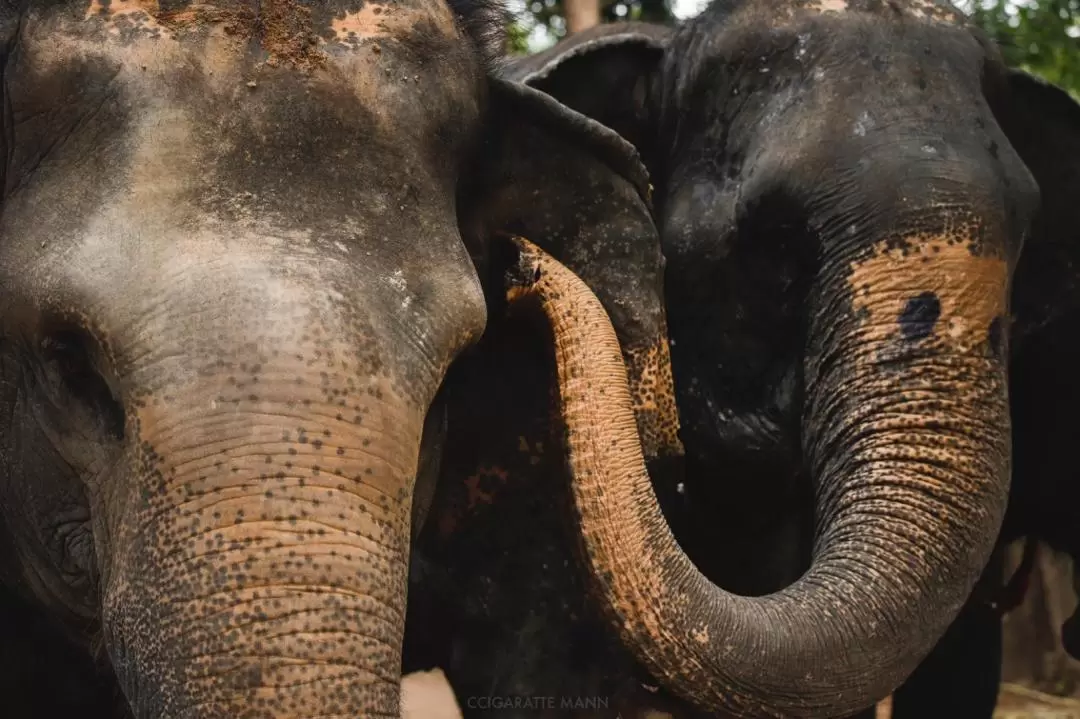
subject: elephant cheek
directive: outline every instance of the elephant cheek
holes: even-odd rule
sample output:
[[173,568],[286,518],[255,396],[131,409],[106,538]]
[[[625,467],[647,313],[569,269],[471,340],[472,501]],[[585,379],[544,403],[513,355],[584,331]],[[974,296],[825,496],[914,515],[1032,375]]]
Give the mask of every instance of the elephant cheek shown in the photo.
[[369,712],[397,712],[407,570],[410,510],[423,413],[391,400],[388,386],[354,415],[309,401],[302,412],[235,411],[197,412],[183,406],[139,412],[140,445],[133,460],[132,486],[114,531],[104,605],[108,647],[127,696],[139,716],[170,717],[236,716],[252,711],[266,716],[359,715]]

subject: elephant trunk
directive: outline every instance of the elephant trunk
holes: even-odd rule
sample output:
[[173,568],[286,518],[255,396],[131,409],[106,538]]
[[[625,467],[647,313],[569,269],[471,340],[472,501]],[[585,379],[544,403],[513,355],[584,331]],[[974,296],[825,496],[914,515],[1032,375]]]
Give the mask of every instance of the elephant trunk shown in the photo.
[[603,606],[627,643],[660,681],[709,710],[755,716],[840,716],[860,710],[888,694],[913,670],[959,610],[988,558],[1003,514],[1008,485],[1009,433],[1001,333],[1007,285],[1007,262],[981,253],[955,231],[889,239],[862,256],[832,258],[815,287],[807,367],[808,406],[804,436],[816,477],[818,531],[814,564],[802,578],[786,589],[765,597],[737,597],[715,586],[695,568],[676,542],[660,510],[644,464],[617,340],[602,307],[581,280],[521,239],[519,263],[510,281],[510,297],[536,296],[554,331],[560,401],[574,502],[586,563]]
[[282,350],[279,359],[216,372],[195,386],[144,401],[129,424],[140,445],[133,462],[136,490],[117,497],[121,520],[110,525],[104,592],[106,642],[124,690],[138,717],[185,719],[226,716],[343,717],[397,716],[413,488],[424,410],[396,394],[391,382],[340,373]]

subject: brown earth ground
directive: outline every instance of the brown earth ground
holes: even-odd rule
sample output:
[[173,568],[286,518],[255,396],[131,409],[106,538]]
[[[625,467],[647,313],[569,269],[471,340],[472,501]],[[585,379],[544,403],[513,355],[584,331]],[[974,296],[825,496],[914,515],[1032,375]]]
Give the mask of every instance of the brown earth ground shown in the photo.
[[[1015,684],[1004,684],[999,694],[998,705],[994,714],[994,719],[1080,719],[1080,700],[1055,696],[1047,694]],[[887,700],[878,705],[877,719],[890,719],[890,702]]]

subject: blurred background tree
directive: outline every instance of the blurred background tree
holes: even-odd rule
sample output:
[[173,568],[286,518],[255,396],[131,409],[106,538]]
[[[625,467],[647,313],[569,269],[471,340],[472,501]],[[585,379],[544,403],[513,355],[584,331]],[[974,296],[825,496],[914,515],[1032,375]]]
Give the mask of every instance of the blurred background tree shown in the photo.
[[[600,22],[613,22],[623,20],[638,20],[663,23],[675,22],[675,16],[672,11],[671,0],[526,0],[530,12],[538,24],[544,25],[555,38],[561,38],[569,31],[566,20],[568,11],[581,13],[576,8],[582,5],[590,5],[595,8]],[[585,29],[579,27],[574,30]]]
[[[1066,88],[1080,99],[1080,0],[957,0],[958,7],[969,14],[1000,46],[1010,64],[1030,71]],[[698,14],[707,0],[511,0],[510,7],[517,17],[512,39],[515,53],[535,52],[549,46],[572,31],[578,31],[597,23],[630,20],[670,23]]]
[[680,13],[679,17],[686,17],[697,13],[706,3],[701,0],[512,0],[507,4],[516,16],[518,28],[516,38],[524,41],[514,45],[514,51],[521,53],[542,50],[565,36],[568,32],[579,31],[599,22],[613,22],[625,20],[637,20],[661,23],[672,23],[676,21],[675,10],[686,8],[688,12]]
[[1006,59],[1012,65],[1023,68],[1067,89],[1080,99],[1080,0],[1032,0],[1019,3],[1002,0],[974,0],[973,7],[962,8],[972,13],[975,21],[999,44]]

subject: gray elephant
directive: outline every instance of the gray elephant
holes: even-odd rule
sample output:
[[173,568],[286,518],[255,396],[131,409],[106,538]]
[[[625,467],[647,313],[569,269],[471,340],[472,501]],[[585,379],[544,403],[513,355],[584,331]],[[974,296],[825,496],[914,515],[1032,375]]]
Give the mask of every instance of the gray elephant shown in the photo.
[[[645,591],[611,582],[604,595],[628,643],[654,675],[706,709],[753,715],[836,716],[861,710],[902,683],[948,630],[985,644],[998,619],[978,594],[968,603],[999,538],[1041,532],[1062,548],[1077,549],[1075,488],[1066,460],[1075,393],[1066,379],[1080,352],[1073,331],[1080,294],[1074,291],[1080,212],[1080,109],[1065,92],[1006,66],[994,45],[950,6],[935,2],[757,2],[719,1],[675,30],[627,22],[580,33],[550,50],[511,64],[505,75],[546,92],[616,130],[637,146],[651,172],[664,254],[673,369],[688,466],[685,494],[664,509],[694,563],[709,578],[746,599],[720,594],[676,554],[658,551],[654,576],[631,572]],[[630,572],[610,548],[592,553],[613,578]],[[988,649],[964,658],[984,667],[997,661],[991,636]],[[659,542],[654,514],[646,525],[618,516]],[[1003,525],[1011,473],[1017,477],[1008,522]]]
[[653,243],[653,277],[660,270],[644,172],[633,148],[611,131],[539,93],[492,77],[492,60],[501,50],[502,15],[485,2],[164,3],[30,0],[2,5],[4,190],[0,240],[0,583],[49,617],[90,658],[102,655],[137,718],[397,716],[414,490],[427,493],[445,426],[437,391],[452,361],[482,334],[489,314],[481,278],[489,274],[489,239],[505,224],[539,228],[570,212],[585,243],[616,233]]

